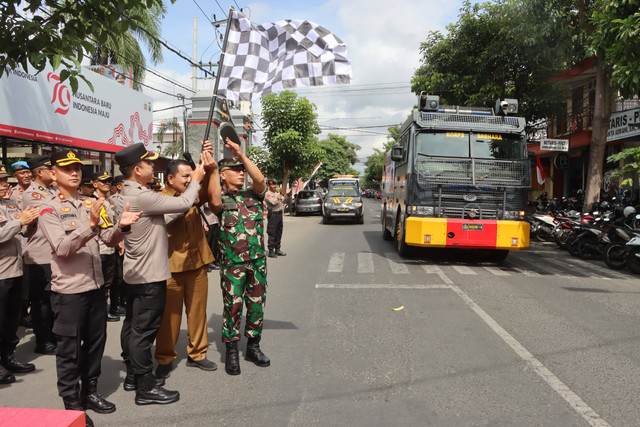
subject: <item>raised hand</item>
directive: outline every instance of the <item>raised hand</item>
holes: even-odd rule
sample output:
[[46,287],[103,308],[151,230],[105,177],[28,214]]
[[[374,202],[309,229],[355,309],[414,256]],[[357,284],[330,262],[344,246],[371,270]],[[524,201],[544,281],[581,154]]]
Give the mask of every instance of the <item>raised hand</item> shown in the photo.
[[242,151],[240,145],[234,142],[229,138],[227,137],[225,141],[225,146],[232,154],[232,155],[237,157],[241,157],[242,153]]
[[211,174],[215,172],[217,168],[217,164],[214,159],[213,160],[212,154],[207,151],[205,151],[201,153],[200,159],[202,164],[203,164],[205,171],[209,174]]
[[195,169],[191,172],[191,176],[192,180],[198,183],[200,183],[206,174],[203,163],[198,163],[200,164],[197,164]]
[[127,202],[124,210],[120,219],[120,223],[119,224],[120,228],[123,228],[133,224],[138,220],[143,213],[142,211],[138,212],[130,212],[130,204]]

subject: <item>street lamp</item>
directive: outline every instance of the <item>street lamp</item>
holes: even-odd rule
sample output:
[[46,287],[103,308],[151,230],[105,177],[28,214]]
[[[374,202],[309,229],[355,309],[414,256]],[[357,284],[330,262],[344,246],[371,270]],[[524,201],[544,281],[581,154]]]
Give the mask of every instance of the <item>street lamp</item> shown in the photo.
[[183,94],[179,93],[175,95],[178,99],[182,101],[183,111],[183,154],[186,150],[187,132],[186,109],[185,102],[185,97]]

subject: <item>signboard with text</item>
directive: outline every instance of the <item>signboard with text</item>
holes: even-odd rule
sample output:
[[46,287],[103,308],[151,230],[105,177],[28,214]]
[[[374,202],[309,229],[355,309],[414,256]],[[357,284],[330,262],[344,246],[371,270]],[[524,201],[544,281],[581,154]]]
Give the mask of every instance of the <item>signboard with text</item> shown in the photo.
[[567,152],[569,149],[569,139],[542,139],[540,143],[540,151],[562,151]]
[[140,142],[152,150],[153,124],[152,101],[150,97],[104,77],[85,68],[82,74],[93,84],[93,92],[82,79],[78,79],[78,90],[74,95],[68,81],[60,82],[59,74],[48,67],[39,73],[26,72],[21,69],[12,69],[0,79],[0,136],[4,135],[98,151],[116,152],[123,147]]
[[640,108],[618,112],[611,114],[609,122],[609,129],[607,135],[607,142],[640,135]]

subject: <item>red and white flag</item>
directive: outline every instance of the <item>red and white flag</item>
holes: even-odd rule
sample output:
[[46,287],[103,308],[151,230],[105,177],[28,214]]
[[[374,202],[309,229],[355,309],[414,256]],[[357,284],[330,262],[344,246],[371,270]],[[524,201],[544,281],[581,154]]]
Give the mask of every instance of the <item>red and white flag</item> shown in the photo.
[[543,185],[546,179],[546,176],[543,169],[538,153],[536,153],[536,163],[537,181],[539,185]]
[[322,164],[322,162],[320,162],[314,169],[309,177],[309,179],[315,175],[315,174],[321,166]]

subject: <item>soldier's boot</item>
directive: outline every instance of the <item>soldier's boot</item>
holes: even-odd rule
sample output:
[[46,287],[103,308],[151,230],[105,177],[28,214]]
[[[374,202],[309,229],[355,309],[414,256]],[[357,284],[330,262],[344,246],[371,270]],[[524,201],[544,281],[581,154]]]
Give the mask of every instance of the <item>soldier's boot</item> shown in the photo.
[[0,384],[9,384],[15,382],[16,380],[15,376],[6,370],[4,367],[0,366]]
[[275,258],[277,258],[277,255],[275,251],[273,250],[269,250],[268,255],[268,257]]
[[176,402],[179,400],[180,396],[179,392],[167,390],[156,384],[156,379],[152,372],[150,372],[143,375],[136,375],[136,383],[137,387],[136,391],[135,402],[137,405],[160,404],[168,404]]
[[90,409],[97,413],[106,414],[114,412],[116,410],[116,406],[102,397],[97,390],[97,378],[93,378],[82,381],[81,402],[85,410]]
[[2,354],[1,361],[2,366],[7,370],[12,373],[27,373],[31,372],[35,370],[35,365],[31,363],[26,363],[16,360],[14,352]]
[[286,253],[285,253],[279,249],[278,248],[275,252],[276,255],[279,256],[286,256]]
[[85,417],[85,421],[86,427],[93,427],[94,425],[90,417],[86,413],[82,405],[79,397],[77,393],[72,395],[63,397],[63,401],[65,410],[69,410],[80,411],[84,413]]
[[245,354],[245,360],[251,361],[258,366],[263,367],[270,366],[270,360],[261,350],[259,344],[261,337],[257,336],[259,337],[249,338]]
[[123,385],[124,390],[127,391],[132,391],[136,390],[136,381],[132,366],[131,367],[131,362],[125,362],[126,366],[126,376]]
[[238,342],[235,341],[231,342],[226,342],[226,349],[225,370],[227,374],[232,375],[239,375],[241,372],[240,368],[238,350],[237,346]]

